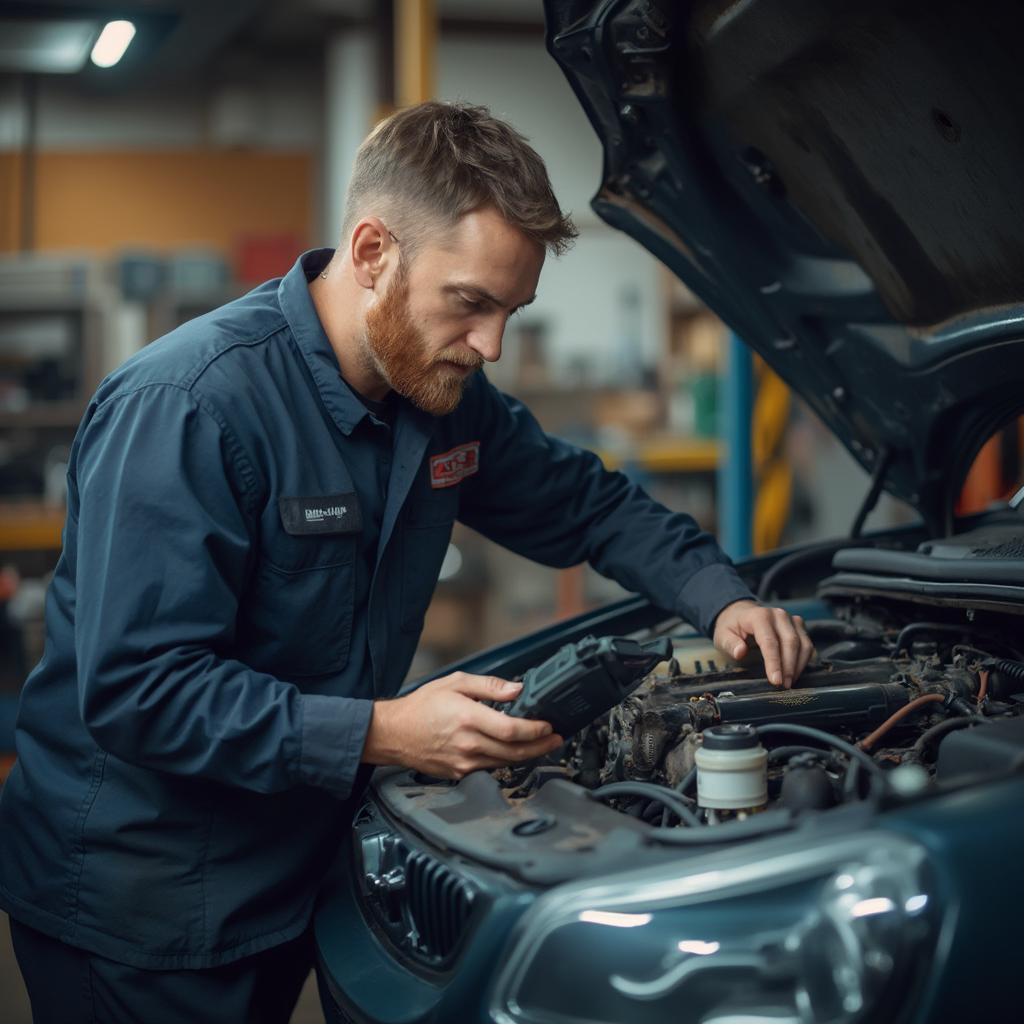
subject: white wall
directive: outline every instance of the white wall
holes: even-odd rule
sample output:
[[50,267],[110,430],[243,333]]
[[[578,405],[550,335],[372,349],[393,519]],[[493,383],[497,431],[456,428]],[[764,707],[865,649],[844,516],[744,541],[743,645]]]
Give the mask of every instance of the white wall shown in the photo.
[[460,100],[487,105],[495,115],[504,118],[523,133],[546,161],[554,189],[563,207],[571,211],[579,224],[598,222],[588,203],[600,183],[601,147],[582,110],[557,64],[548,54],[540,41],[476,39],[459,36],[440,39],[438,58],[438,96],[445,100]]
[[[523,40],[499,41],[458,36],[441,39],[438,57],[438,97],[484,104],[523,133],[546,162],[556,196],[582,230],[575,248],[559,260],[549,258],[541,279],[537,301],[521,316],[546,321],[551,342],[549,360],[555,370],[564,370],[581,359],[592,364],[592,380],[610,383],[629,375],[636,352],[647,365],[653,365],[664,345],[665,321],[657,261],[628,237],[604,225],[590,209],[589,201],[599,186],[602,161],[600,144],[562,72],[541,44]],[[629,313],[627,295],[631,291],[639,297],[638,312]]]
[[24,134],[24,116],[21,97],[21,88],[13,78],[0,81],[0,150],[14,149],[21,145]]
[[548,365],[555,373],[554,382],[572,385],[582,383],[638,385],[641,365],[656,365],[665,327],[664,306],[654,261],[633,240],[604,226],[591,223],[583,227],[574,248],[558,259],[547,257],[535,303],[517,315],[525,322],[543,321],[550,344],[547,354]]
[[[250,145],[280,150],[316,148],[320,138],[321,121],[320,78],[315,74],[298,75],[269,72],[257,82],[227,83],[213,90],[155,95],[102,95],[77,93],[72,83],[58,77],[42,80],[38,100],[38,146],[47,150],[76,149],[184,148],[203,145]],[[0,87],[0,149],[19,148],[24,138],[23,94],[15,84]]]

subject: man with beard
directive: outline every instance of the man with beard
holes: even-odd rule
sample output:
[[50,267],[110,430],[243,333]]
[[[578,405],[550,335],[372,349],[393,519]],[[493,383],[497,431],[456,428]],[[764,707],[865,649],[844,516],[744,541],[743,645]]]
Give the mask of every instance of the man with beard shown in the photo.
[[104,381],[90,404],[71,453],[65,546],[47,600],[45,656],[24,687],[17,737],[18,760],[0,799],[0,893],[37,1021],[285,1022],[309,970],[312,904],[373,764],[401,764],[441,778],[536,758],[561,744],[547,723],[510,719],[481,702],[514,698],[517,684],[458,673],[399,697],[455,518],[521,554],[556,567],[583,561],[699,625],[728,654],[741,658],[754,637],[775,684],[790,685],[812,653],[801,622],[755,602],[711,537],[685,515],[671,513],[589,454],[545,434],[521,404],[497,392],[477,370],[499,357],[507,317],[534,298],[546,250],[562,252],[576,233],[552,194],[543,163],[520,135],[480,107],[429,103],[389,117],[364,141],[354,166],[340,248],[306,253],[288,274],[154,342]]

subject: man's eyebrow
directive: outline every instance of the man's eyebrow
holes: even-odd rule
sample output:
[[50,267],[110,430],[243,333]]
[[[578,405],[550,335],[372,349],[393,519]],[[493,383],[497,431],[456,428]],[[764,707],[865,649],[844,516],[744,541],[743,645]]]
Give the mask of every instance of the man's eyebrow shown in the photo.
[[522,303],[513,305],[492,294],[482,287],[468,283],[454,282],[446,287],[445,291],[467,293],[486,301],[501,308],[516,310],[531,304],[536,299],[536,295]]

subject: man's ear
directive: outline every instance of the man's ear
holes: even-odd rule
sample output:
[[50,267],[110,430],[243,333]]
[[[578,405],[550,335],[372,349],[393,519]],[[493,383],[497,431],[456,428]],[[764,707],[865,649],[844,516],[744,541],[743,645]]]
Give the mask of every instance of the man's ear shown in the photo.
[[376,281],[384,272],[389,263],[393,258],[393,242],[386,227],[380,219],[373,215],[360,220],[353,230],[350,240],[350,254],[355,278],[359,285],[372,290],[375,286]]

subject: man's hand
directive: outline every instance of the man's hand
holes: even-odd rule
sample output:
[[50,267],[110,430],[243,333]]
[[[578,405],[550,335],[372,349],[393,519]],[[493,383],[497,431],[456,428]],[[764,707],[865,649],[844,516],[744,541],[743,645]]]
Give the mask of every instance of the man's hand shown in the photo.
[[783,609],[766,607],[749,600],[740,600],[729,605],[719,613],[715,622],[713,642],[717,649],[737,660],[746,657],[750,650],[749,637],[753,638],[763,657],[767,677],[774,686],[791,687],[794,680],[799,677],[814,653],[814,648],[800,616],[791,616]]
[[476,769],[491,769],[534,759],[557,749],[563,741],[546,722],[509,717],[478,702],[485,700],[503,702],[515,699],[522,684],[459,672],[425,684],[404,697],[375,702],[362,756],[363,763],[401,765],[438,778],[460,778]]

